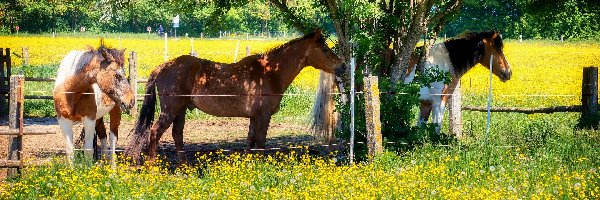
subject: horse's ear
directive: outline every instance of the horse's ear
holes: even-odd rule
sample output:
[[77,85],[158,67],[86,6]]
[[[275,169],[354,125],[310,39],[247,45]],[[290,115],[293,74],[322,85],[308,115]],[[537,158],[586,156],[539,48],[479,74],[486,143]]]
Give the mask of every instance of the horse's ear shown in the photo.
[[109,53],[108,53],[106,49],[101,47],[100,49],[99,49],[102,55],[106,61],[110,62],[114,62],[115,60],[113,56]]
[[322,38],[323,36],[322,31],[321,29],[317,29],[314,33],[314,35],[313,39],[318,40]]
[[126,48],[125,48],[119,51],[121,52],[119,52],[124,58],[126,53]]
[[500,35],[498,31],[493,31],[493,34],[491,38],[494,39],[498,37],[500,37]]
[[478,63],[478,62],[483,56],[485,52],[485,48],[484,43],[486,40],[484,37],[481,41],[479,41],[476,47],[473,57],[473,63]]
[[105,43],[104,38],[100,38],[100,43],[99,41],[100,45],[99,43],[99,48],[104,48],[105,47]]

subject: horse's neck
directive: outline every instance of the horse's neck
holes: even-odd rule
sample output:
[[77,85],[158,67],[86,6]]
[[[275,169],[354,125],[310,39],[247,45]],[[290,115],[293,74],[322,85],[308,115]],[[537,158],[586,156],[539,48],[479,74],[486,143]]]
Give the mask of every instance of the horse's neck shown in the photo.
[[88,52],[80,51],[71,51],[61,62],[60,66],[58,70],[57,78],[55,84],[55,89],[59,88],[60,85],[63,88],[64,92],[81,92],[90,88],[91,87],[91,83],[90,79],[96,76],[89,73],[95,73],[95,70],[85,69],[90,66],[85,63],[79,63],[81,62],[85,62],[89,57],[93,55]]
[[[274,69],[273,74],[277,80],[278,86],[282,91],[278,92],[284,92],[289,86],[304,67],[306,67],[305,61],[306,61],[306,48],[293,47],[289,46],[269,54],[269,62],[268,64],[271,69]],[[289,52],[293,49],[305,49],[304,51],[300,52]],[[306,45],[304,44],[295,44],[298,45]]]
[[444,44],[440,43],[433,46],[429,52],[427,57],[425,66],[426,70],[433,68],[438,68],[436,69],[441,70],[444,72],[449,72],[453,75],[454,75],[454,71],[452,63],[450,59],[449,53]]
[[458,39],[446,41],[440,45],[444,46],[448,53],[452,66],[453,76],[460,78],[463,75],[477,64],[477,62],[474,62],[476,55],[476,46],[480,41],[472,37],[472,39]]
[[86,73],[82,73],[84,74],[77,74],[65,77],[64,81],[61,83],[63,91],[64,92],[85,92],[89,90],[92,87],[93,83],[91,80],[93,77]]

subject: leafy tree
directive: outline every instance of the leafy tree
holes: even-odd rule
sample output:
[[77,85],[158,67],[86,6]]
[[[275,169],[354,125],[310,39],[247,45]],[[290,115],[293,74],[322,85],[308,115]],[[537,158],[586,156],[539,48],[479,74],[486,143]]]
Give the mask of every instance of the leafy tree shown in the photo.
[[454,36],[466,31],[474,31],[496,29],[502,32],[504,37],[517,38],[521,35],[525,38],[533,38],[540,39],[544,38],[557,39],[564,35],[564,39],[571,38],[596,38],[600,37],[600,29],[599,24],[596,19],[600,17],[600,4],[592,0],[527,0],[523,1],[511,0],[492,0],[488,1],[478,0],[466,0],[460,14],[456,20],[450,22],[444,33],[449,35]]

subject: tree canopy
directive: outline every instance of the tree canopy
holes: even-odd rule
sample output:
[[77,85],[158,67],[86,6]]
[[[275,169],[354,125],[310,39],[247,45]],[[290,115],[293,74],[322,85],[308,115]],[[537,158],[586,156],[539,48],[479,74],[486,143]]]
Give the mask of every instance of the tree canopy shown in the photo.
[[[334,1],[322,0],[303,1],[299,0],[132,0],[127,1],[117,0],[6,0],[0,3],[0,33],[14,32],[17,25],[21,32],[38,33],[57,31],[62,32],[77,30],[83,26],[89,31],[98,32],[120,32],[143,33],[149,25],[154,30],[160,25],[170,30],[172,17],[179,14],[181,22],[178,32],[198,36],[201,32],[207,35],[215,35],[222,31],[256,33],[304,32],[297,27],[319,27],[335,33],[335,25],[329,13],[328,4]],[[450,21],[441,33],[451,37],[465,32],[494,29],[503,32],[505,37],[518,38],[520,34],[525,38],[548,39],[567,38],[600,38],[600,25],[597,21],[600,16],[600,4],[593,0],[465,0],[458,15]],[[398,4],[393,9],[411,1],[377,0],[343,0],[340,14],[351,10],[353,19],[364,18],[369,15],[380,15],[382,10],[374,9],[377,4]],[[387,22],[393,26],[401,21],[391,20]]]

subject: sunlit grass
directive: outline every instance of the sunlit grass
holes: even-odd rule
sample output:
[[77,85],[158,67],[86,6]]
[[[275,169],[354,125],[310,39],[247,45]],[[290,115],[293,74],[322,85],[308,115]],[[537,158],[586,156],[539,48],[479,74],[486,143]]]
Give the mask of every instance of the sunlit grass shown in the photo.
[[[338,160],[309,156],[298,151],[287,154],[279,153],[272,155],[210,153],[198,156],[198,165],[177,167],[174,171],[168,164],[160,162],[137,169],[124,162],[115,169],[103,164],[80,164],[70,167],[58,160],[48,165],[26,169],[22,177],[11,181],[0,189],[0,198],[5,199],[69,199],[73,198],[94,199],[226,199],[367,199],[372,198],[395,199],[419,199],[428,198],[457,199],[470,198],[474,199],[561,198],[598,198],[600,176],[597,150],[589,146],[579,148],[549,142],[548,148],[558,147],[557,151],[526,148],[503,148],[499,147],[455,144],[447,149],[426,144],[405,153],[401,156],[388,152],[376,158],[374,162],[349,165]],[[564,141],[575,139],[572,135],[552,137]],[[564,157],[559,153],[569,151],[570,158]]]
[[[596,130],[580,130],[576,128],[579,113],[536,114],[530,115],[514,113],[493,113],[490,135],[485,134],[486,113],[465,111],[463,115],[464,139],[443,143],[424,136],[419,141],[405,144],[385,144],[389,151],[372,162],[348,165],[345,152],[340,152],[330,157],[311,156],[301,153],[273,155],[269,156],[215,153],[208,155],[198,155],[197,165],[174,169],[169,162],[137,169],[123,162],[115,169],[103,165],[86,162],[70,167],[64,164],[62,157],[50,164],[26,169],[22,176],[0,185],[0,199],[275,199],[517,199],[600,199],[600,133]],[[505,53],[513,69],[513,78],[505,84],[494,78],[494,106],[535,107],[579,104],[582,68],[591,65],[600,65],[600,46],[596,43],[560,43],[507,41]],[[162,40],[137,38],[130,43],[123,39],[121,45],[140,52],[140,76],[144,77],[158,63],[162,62]],[[462,81],[465,105],[483,105],[487,102],[488,70],[480,66],[467,74]],[[45,49],[34,55],[52,52],[64,55],[70,49],[88,42],[94,46],[96,39],[62,39],[67,43],[61,44],[50,38],[18,38],[19,43],[9,42],[14,46],[38,42],[38,48]],[[302,120],[309,112],[313,96],[285,96],[281,110],[274,120]],[[313,69],[303,72],[287,92],[312,94],[317,85],[318,71]],[[202,56],[212,52],[228,51],[235,47],[236,41],[199,41],[195,46]],[[48,56],[32,62],[36,65],[48,65],[41,70],[22,69],[24,73],[39,71],[39,76],[49,76],[61,57]],[[34,116],[52,115],[48,108],[53,104],[27,100],[26,112]],[[170,50],[187,55],[189,41],[169,41]],[[49,84],[27,83],[26,91],[47,90]],[[285,41],[276,44],[251,44],[253,54],[263,45],[265,50]],[[210,57],[223,62],[230,62],[234,56]],[[200,118],[208,116],[190,111],[191,116]],[[572,96],[522,96],[539,94]],[[17,38],[0,37],[1,41],[11,41]],[[243,53],[246,44],[242,41],[240,45]],[[112,45],[119,45],[118,41],[111,40]],[[20,63],[17,57],[13,62]]]

